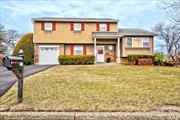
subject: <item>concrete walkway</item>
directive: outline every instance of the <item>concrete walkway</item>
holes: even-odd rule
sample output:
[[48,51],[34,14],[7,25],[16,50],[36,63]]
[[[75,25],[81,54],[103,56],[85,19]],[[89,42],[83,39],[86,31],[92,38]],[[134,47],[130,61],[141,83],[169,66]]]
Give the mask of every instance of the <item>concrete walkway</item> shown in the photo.
[[56,120],[54,119],[63,120],[180,120],[180,113],[176,112],[157,112],[153,111],[155,112],[1,112],[0,114],[0,118],[1,120],[12,119],[31,119],[35,120],[40,119],[45,119]]
[[[5,67],[0,67],[0,97],[6,93],[11,87],[12,85],[16,83],[17,79],[15,75],[14,75],[12,71],[8,71]],[[34,74],[47,69],[48,68],[53,66],[47,65],[33,65],[31,66],[25,66],[24,69],[24,77],[26,77],[30,75]]]

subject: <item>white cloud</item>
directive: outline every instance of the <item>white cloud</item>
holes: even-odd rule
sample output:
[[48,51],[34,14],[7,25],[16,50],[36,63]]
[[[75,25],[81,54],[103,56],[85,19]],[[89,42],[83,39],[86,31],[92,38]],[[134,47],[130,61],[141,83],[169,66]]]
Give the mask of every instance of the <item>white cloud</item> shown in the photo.
[[[156,10],[157,10],[156,6],[158,2],[159,1],[152,0],[154,1],[131,0],[107,1],[100,0],[94,1],[64,1],[59,1],[61,0],[55,1],[41,1],[0,1],[4,4],[2,5],[1,6],[2,14],[6,13],[9,17],[15,21],[22,21],[22,18],[26,19],[30,19],[33,17],[51,16],[58,17],[99,17],[106,18],[108,17],[118,19],[120,20],[120,26],[128,27],[133,26],[131,27],[141,26],[142,28],[143,23],[140,23],[140,19],[142,21],[143,17],[148,17],[154,21],[153,19],[153,15],[140,17],[143,12],[147,12],[147,13],[151,14],[151,11]],[[26,24],[30,24],[32,23],[28,23]],[[3,17],[2,15],[0,16]]]
[[[33,0],[32,1],[24,0],[26,1],[14,0],[10,1],[0,0],[0,23],[4,25],[5,25],[6,29],[13,29],[17,30],[22,33],[27,32],[32,32],[33,27],[32,25],[31,18],[38,17],[49,17],[89,17],[94,18],[92,17],[107,18],[112,18],[119,19],[119,27],[126,27],[130,28],[131,27],[142,28],[146,29],[151,30],[151,27],[155,25],[157,22],[162,21],[166,21],[165,17],[165,13],[161,10],[157,8],[158,0],[108,0],[85,0],[87,1],[80,0],[82,1],[74,0],[52,0],[54,1],[48,0],[41,0],[37,1]],[[160,48],[156,47],[162,42],[158,42],[156,38],[155,43],[155,48],[159,50]]]

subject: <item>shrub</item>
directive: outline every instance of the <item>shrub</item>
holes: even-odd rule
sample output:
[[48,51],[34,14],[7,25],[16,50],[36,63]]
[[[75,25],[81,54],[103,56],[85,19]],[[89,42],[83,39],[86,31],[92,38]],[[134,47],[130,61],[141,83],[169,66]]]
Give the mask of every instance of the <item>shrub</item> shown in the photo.
[[155,53],[154,56],[154,64],[157,65],[163,65],[163,61],[165,61],[165,55],[164,57],[163,53]]
[[60,64],[65,65],[76,64],[74,65],[79,64],[94,64],[94,59],[96,58],[92,55],[60,55],[58,59]]
[[0,54],[0,67],[2,64],[2,60],[4,56],[3,54]]
[[33,64],[34,54],[33,38],[33,34],[32,33],[28,33],[26,34],[20,39],[15,48],[12,55],[15,56],[19,55],[19,50],[22,49],[24,53],[24,64],[29,65],[29,64]]
[[175,64],[174,63],[166,62],[168,61],[163,61],[161,65],[164,66],[175,66]]
[[173,66],[176,64],[168,62],[165,58],[164,54],[162,53],[155,53],[154,56],[154,63],[155,65],[168,66]]
[[121,64],[124,65],[131,65],[127,58],[128,57],[121,57]]
[[152,59],[146,59],[148,58],[144,59],[138,59],[138,65],[152,65],[153,62]]
[[134,55],[129,54],[131,55],[128,55],[127,60],[128,58],[128,62],[130,62],[132,64],[137,65],[138,63],[138,59],[152,59],[153,61],[154,57],[153,55],[138,55],[132,54]]

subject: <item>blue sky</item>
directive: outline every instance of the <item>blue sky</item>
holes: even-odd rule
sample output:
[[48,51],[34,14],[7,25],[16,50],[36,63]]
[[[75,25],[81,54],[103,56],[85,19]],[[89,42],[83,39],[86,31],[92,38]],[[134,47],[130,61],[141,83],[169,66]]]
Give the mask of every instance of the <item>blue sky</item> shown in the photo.
[[[119,19],[119,27],[124,28],[140,28],[150,30],[157,23],[161,21],[166,21],[167,19],[164,11],[158,8],[158,4],[162,1],[160,0],[85,0],[49,0],[1,0],[0,3],[0,23],[4,25],[6,29],[14,29],[20,32],[21,33],[32,32],[33,28],[31,18],[38,17],[88,17],[95,18],[93,17],[104,18],[112,18]],[[156,42],[157,45],[160,42]]]

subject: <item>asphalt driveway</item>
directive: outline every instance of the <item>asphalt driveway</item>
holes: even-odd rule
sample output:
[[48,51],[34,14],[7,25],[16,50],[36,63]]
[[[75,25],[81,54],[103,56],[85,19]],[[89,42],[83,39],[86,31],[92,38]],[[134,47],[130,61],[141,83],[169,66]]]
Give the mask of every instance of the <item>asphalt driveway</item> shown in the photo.
[[[16,83],[17,79],[15,75],[14,75],[12,71],[8,71],[5,67],[0,67],[0,97],[6,93],[12,86],[12,85]],[[34,65],[30,66],[25,66],[24,69],[24,77],[26,77],[39,72],[47,69],[53,66],[51,65]]]

